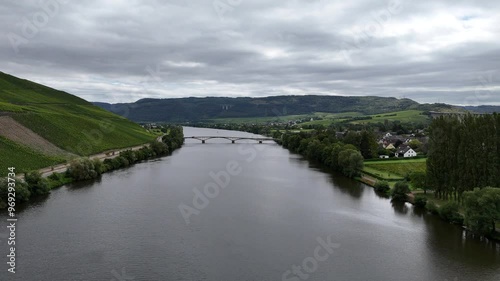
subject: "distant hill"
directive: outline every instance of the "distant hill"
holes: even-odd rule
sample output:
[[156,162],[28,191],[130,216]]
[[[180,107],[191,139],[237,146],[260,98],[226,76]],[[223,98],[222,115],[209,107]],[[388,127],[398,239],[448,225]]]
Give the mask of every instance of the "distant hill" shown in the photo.
[[483,105],[481,106],[464,106],[463,108],[467,109],[466,110],[478,113],[500,113],[500,106],[495,106]]
[[200,121],[225,118],[274,117],[278,116],[311,114],[317,112],[334,113],[357,112],[363,115],[368,115],[408,110],[417,110],[424,111],[441,110],[448,111],[463,110],[456,107],[444,104],[421,104],[409,99],[401,99],[386,97],[364,96],[360,97],[307,95],[308,96],[277,96],[258,98],[239,97],[235,98],[221,97],[158,99],[143,99],[133,103],[126,103],[112,104],[95,102],[94,104],[118,114],[125,115],[130,119],[137,122],[175,122]]
[[116,148],[122,148],[142,144],[152,140],[156,138],[140,126],[122,117],[100,108],[76,96],[0,72],[0,169],[6,171],[6,166],[14,166],[20,171],[46,167],[66,160],[77,155],[85,156]]

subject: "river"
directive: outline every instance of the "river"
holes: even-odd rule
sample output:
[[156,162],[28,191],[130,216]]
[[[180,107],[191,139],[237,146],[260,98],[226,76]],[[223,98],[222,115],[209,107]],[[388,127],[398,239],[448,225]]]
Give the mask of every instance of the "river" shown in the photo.
[[[293,280],[446,280],[453,281],[478,280],[487,281],[500,280],[500,249],[498,245],[471,236],[455,226],[447,224],[434,216],[418,212],[410,205],[392,205],[389,199],[376,195],[372,188],[321,168],[273,143],[257,144],[251,141],[232,144],[227,140],[212,139],[203,144],[196,140],[188,140],[183,147],[170,156],[142,163],[103,175],[99,181],[68,185],[53,191],[50,196],[31,203],[18,213],[16,233],[16,274],[7,273],[7,228],[0,229],[2,261],[0,280],[46,281],[71,280],[232,280],[236,281]],[[185,136],[204,135],[253,136],[249,133],[186,127],[184,131]],[[0,219],[6,226],[6,214],[1,214]]]

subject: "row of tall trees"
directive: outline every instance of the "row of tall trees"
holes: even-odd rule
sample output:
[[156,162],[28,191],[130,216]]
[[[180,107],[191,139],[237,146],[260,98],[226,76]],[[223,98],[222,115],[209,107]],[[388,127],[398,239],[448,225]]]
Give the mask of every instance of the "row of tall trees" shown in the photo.
[[441,117],[433,121],[429,129],[429,148],[427,164],[427,183],[435,192],[437,198],[448,199],[453,198],[461,201],[463,192],[472,190],[477,187],[481,188],[489,186],[500,187],[500,114],[478,116],[467,115],[460,118],[454,117]]
[[296,152],[336,170],[351,178],[359,175],[359,170],[363,169],[363,156],[357,147],[351,144],[346,144],[337,140],[333,132],[317,131],[312,131],[314,132],[288,133],[283,135],[281,139],[281,144],[286,148],[294,152]]

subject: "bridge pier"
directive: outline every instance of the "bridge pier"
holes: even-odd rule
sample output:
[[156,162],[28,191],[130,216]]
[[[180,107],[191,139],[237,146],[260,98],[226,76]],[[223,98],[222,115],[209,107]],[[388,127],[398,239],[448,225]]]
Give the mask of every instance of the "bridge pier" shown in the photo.
[[233,145],[235,142],[235,140],[232,140]]
[[205,142],[205,140],[202,140],[202,144],[206,143]]

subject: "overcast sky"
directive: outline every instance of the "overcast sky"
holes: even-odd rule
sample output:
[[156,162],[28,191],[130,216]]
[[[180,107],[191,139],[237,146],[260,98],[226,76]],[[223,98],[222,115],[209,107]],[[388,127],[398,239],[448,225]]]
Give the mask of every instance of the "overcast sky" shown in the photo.
[[44,0],[39,1],[3,0],[0,5],[0,51],[1,71],[67,91],[90,101],[117,102],[131,102],[145,97],[160,98],[198,96],[253,96],[321,94],[328,95],[373,95],[411,98],[419,102],[441,102],[465,105],[491,104],[500,106],[500,1],[480,0],[419,1],[415,0],[386,1],[362,0],[345,1],[307,0],[272,1],[268,0],[120,0],[96,1]]

